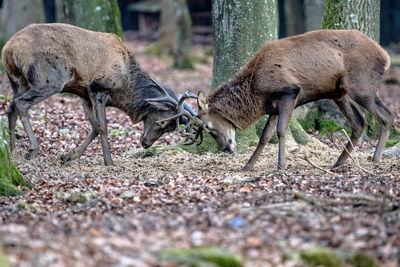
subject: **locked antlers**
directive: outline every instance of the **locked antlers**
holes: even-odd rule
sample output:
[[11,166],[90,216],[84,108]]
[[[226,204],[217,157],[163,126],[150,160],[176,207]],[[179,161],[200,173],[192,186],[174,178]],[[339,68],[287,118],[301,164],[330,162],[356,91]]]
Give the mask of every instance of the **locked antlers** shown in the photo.
[[[146,102],[151,103],[164,102],[169,103],[176,107],[176,114],[170,117],[157,121],[158,123],[162,124],[167,121],[174,120],[176,121],[176,127],[181,134],[186,137],[185,145],[190,145],[196,142],[199,137],[200,141],[196,144],[200,145],[203,139],[202,130],[202,122],[197,116],[196,112],[192,109],[190,105],[184,101],[189,98],[193,98],[198,99],[197,95],[190,92],[186,92],[182,95],[179,96],[178,100],[176,100],[169,94],[165,88],[158,83],[158,82],[151,78],[152,81],[156,84],[157,88],[163,95],[157,98],[145,99]],[[187,118],[187,124],[182,128],[179,127],[179,117]],[[191,132],[194,128],[194,133]],[[185,133],[182,132],[185,131]]]

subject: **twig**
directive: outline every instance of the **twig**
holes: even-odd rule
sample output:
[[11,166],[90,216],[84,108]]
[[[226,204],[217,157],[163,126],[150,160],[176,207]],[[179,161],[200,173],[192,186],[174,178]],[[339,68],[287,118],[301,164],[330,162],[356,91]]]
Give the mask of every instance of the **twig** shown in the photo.
[[[374,173],[368,170],[367,170],[359,165],[357,161],[351,154],[341,140],[336,136],[335,136],[340,143],[343,147],[345,151],[346,151],[351,159],[358,168],[366,173],[371,174],[369,175],[374,175]],[[352,144],[351,140],[349,141],[353,147],[354,148],[353,144]]]
[[339,213],[342,211],[337,208],[334,208],[332,207],[328,204],[318,200],[314,198],[309,197],[299,192],[293,192],[295,198],[296,198],[300,199],[314,206],[324,209],[324,210],[334,212]]
[[275,203],[267,205],[259,206],[244,207],[239,210],[244,211],[263,210],[277,209],[284,208],[293,208],[297,210],[303,208],[305,203],[304,202],[296,201],[290,201],[292,202]]
[[305,150],[304,154],[304,158],[300,157],[302,159],[306,161],[312,166],[315,168],[316,168],[326,173],[336,176],[338,176],[338,174],[332,172],[316,165],[313,163],[311,161],[308,156],[307,152]]
[[344,129],[341,129],[341,133],[342,131],[346,137],[351,145],[353,149],[353,151],[356,155],[357,158],[357,156],[356,149],[347,133]]

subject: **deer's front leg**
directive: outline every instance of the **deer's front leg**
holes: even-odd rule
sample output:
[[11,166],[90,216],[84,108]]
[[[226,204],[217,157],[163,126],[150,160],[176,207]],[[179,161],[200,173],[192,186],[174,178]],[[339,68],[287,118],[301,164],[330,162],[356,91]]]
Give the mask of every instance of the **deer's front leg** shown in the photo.
[[243,169],[243,171],[245,171],[252,170],[266,144],[268,143],[272,136],[275,130],[277,123],[278,116],[274,115],[270,115],[266,124],[264,128],[257,147],[251,158]]
[[99,125],[97,121],[96,116],[94,112],[94,109],[90,101],[84,100],[82,100],[82,102],[83,108],[91,126],[91,130],[88,135],[86,139],[81,143],[77,149],[72,151],[65,155],[61,155],[61,159],[63,162],[73,160],[81,157],[81,156],[86,149],[87,147],[93,140],[95,138],[99,135]]
[[278,168],[284,170],[287,165],[285,155],[285,136],[286,132],[291,116],[296,104],[296,100],[300,89],[299,87],[289,87],[281,89],[284,94],[281,98],[279,102],[278,113],[277,133],[279,140]]

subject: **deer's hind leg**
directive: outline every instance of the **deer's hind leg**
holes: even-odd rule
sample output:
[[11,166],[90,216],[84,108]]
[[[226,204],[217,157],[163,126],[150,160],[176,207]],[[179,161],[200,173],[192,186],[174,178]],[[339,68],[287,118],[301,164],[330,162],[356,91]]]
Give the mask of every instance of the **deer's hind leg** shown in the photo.
[[29,90],[14,100],[15,107],[20,117],[25,130],[29,139],[30,145],[29,152],[26,157],[30,159],[37,156],[39,149],[39,144],[36,138],[31,125],[29,118],[29,109],[33,106],[37,104],[47,98],[61,91],[58,87],[53,87],[41,88],[32,86]]
[[298,94],[301,88],[292,86],[290,87],[286,87],[281,90],[282,96],[279,101],[278,108],[278,112],[277,133],[279,141],[278,164],[278,168],[282,170],[286,168],[286,161],[285,152],[286,148],[285,145],[285,136],[294,107],[295,109]]
[[376,162],[380,161],[382,154],[384,148],[389,137],[390,132],[390,128],[392,125],[394,120],[394,116],[392,112],[382,103],[378,96],[376,94],[374,103],[370,106],[365,107],[367,110],[376,116],[381,125],[381,130],[379,140],[373,157],[373,161]]
[[378,96],[377,89],[382,80],[376,79],[372,84],[368,84],[360,82],[359,87],[351,87],[354,88],[361,88],[357,90],[350,90],[349,95],[354,101],[371,113],[376,117],[381,125],[380,137],[373,158],[373,162],[378,162],[381,158],[382,153],[386,143],[389,137],[389,132],[394,120],[394,116],[392,112],[382,103]]
[[353,149],[356,145],[360,137],[366,126],[366,121],[363,113],[355,102],[349,97],[346,95],[340,99],[336,99],[335,102],[344,115],[347,119],[349,123],[351,130],[351,141],[348,142],[345,148],[336,162],[333,167],[338,167],[344,163],[348,158]]
[[8,76],[9,80],[11,84],[13,91],[13,100],[12,100],[8,109],[8,130],[10,138],[9,145],[10,151],[14,151],[15,149],[16,138],[15,131],[16,124],[18,116],[18,113],[15,106],[15,98],[17,98],[27,91],[29,89],[28,88],[25,81],[21,79],[17,83],[16,79],[9,75]]
[[374,95],[376,96],[369,99],[365,98],[356,99],[357,102],[376,117],[379,122],[381,126],[380,136],[373,158],[373,162],[379,162],[381,158],[384,149],[390,133],[390,128],[392,125],[394,120],[394,116],[392,112],[385,106],[379,98],[377,94]]

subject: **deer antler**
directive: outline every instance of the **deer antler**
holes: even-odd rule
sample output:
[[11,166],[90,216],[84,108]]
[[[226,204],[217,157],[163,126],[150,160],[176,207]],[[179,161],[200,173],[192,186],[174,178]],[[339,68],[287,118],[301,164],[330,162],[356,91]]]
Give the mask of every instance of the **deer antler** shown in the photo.
[[[157,122],[162,124],[167,121],[174,120],[176,121],[178,132],[182,133],[182,135],[186,137],[188,142],[184,144],[190,145],[196,142],[199,137],[200,139],[198,145],[202,143],[203,138],[201,124],[202,126],[202,121],[198,118],[196,112],[192,109],[190,105],[184,101],[189,98],[193,98],[198,99],[197,95],[190,92],[186,92],[179,97],[178,101],[171,97],[165,88],[159,84],[155,79],[149,78],[154,82],[158,89],[164,96],[144,100],[149,103],[154,102],[166,102],[171,104],[175,106],[176,114],[170,117],[157,121]],[[187,118],[189,122],[182,128],[179,127],[179,117],[183,116]],[[194,133],[190,133],[194,126],[198,126]],[[184,130],[187,133],[183,133]]]

